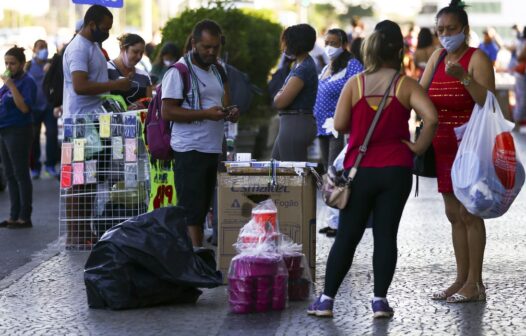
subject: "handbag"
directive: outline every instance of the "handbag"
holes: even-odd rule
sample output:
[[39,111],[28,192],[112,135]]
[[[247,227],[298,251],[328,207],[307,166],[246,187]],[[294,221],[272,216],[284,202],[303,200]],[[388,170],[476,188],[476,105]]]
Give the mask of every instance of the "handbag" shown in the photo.
[[330,207],[341,210],[347,205],[351,192],[351,184],[357,172],[358,167],[362,159],[366,152],[368,144],[372,136],[374,130],[383,110],[390,91],[395,79],[400,73],[396,72],[391,80],[391,81],[383,96],[373,120],[369,128],[363,143],[359,148],[359,153],[354,164],[350,170],[348,171],[343,170],[338,172],[334,166],[329,166],[327,173],[321,179],[319,176],[314,170],[313,173],[316,178],[318,187],[320,190],[323,201]]
[[[418,176],[427,177],[437,177],[436,172],[435,160],[435,156],[433,146],[434,145],[430,145],[423,154],[414,156],[412,173],[417,176],[417,184],[416,191],[418,191]],[[431,80],[433,79],[439,64],[444,59],[447,53],[444,50],[439,56],[438,60],[433,70]],[[423,123],[424,122],[420,121],[416,129],[415,134],[415,140],[419,138],[420,133],[423,128]]]
[[[437,177],[436,173],[435,158],[434,150],[431,144],[426,151],[422,154],[414,157],[413,165],[413,169],[412,171],[414,175],[425,177],[431,177],[429,178]],[[416,129],[415,134],[417,139],[423,127],[423,123],[420,122]]]

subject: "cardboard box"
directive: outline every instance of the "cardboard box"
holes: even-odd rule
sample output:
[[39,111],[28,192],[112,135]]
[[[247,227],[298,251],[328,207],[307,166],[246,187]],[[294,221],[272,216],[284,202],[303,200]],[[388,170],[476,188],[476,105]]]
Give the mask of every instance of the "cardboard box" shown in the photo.
[[232,245],[236,242],[240,228],[250,220],[252,208],[259,202],[271,198],[276,204],[278,211],[278,223],[280,231],[288,236],[295,242],[302,245],[304,253],[311,269],[311,273],[314,279],[316,260],[316,189],[314,180],[312,175],[298,176],[293,170],[285,172],[278,172],[277,179],[277,187],[273,191],[269,186],[268,168],[265,174],[253,175],[258,173],[256,169],[252,171],[245,171],[251,168],[243,168],[243,174],[236,175],[227,173],[218,173],[218,251],[217,256],[219,269],[224,273],[224,281],[227,282],[228,270],[231,260],[237,253]]

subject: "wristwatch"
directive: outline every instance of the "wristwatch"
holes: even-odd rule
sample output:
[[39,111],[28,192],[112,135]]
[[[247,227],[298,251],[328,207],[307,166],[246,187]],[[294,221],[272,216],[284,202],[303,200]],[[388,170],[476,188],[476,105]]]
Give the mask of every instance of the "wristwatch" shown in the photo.
[[464,78],[459,81],[466,87],[470,85],[472,80],[472,78],[470,74],[467,74]]

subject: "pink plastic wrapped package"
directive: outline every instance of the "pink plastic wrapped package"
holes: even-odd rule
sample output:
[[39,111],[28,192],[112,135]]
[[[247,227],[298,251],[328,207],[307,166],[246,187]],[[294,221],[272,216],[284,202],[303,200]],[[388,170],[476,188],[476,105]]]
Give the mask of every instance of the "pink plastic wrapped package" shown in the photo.
[[278,248],[278,252],[282,254],[288,273],[288,298],[292,301],[296,301],[307,300],[311,298],[312,288],[312,279],[306,257],[302,252],[302,246],[293,242],[290,238],[285,235],[281,235],[281,239]]
[[231,311],[238,314],[257,312],[266,312],[272,310],[283,310],[286,306],[288,289],[288,272],[281,255],[274,253],[250,254],[246,253],[242,253],[233,258],[230,266],[228,292]]
[[251,219],[248,223],[243,226],[240,230],[237,241],[234,245],[239,254],[244,252],[242,251],[251,251],[256,250],[260,252],[276,252],[279,238],[279,235],[270,224],[262,225],[253,219]]

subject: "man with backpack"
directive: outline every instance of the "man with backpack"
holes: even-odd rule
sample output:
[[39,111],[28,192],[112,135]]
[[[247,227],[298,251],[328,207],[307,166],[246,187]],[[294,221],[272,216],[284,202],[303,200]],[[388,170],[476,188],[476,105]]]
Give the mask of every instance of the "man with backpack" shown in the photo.
[[229,106],[229,89],[225,70],[217,63],[221,46],[224,40],[221,29],[216,22],[209,20],[202,20],[194,26],[191,39],[192,50],[176,62],[185,66],[172,66],[164,76],[162,83],[162,100],[161,113],[164,120],[172,121],[170,144],[173,150],[175,181],[178,204],[187,210],[188,231],[194,247],[201,247],[203,240],[203,224],[210,206],[216,182],[217,169],[222,148],[224,133],[224,121],[237,122],[239,111],[237,106]]

